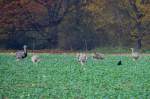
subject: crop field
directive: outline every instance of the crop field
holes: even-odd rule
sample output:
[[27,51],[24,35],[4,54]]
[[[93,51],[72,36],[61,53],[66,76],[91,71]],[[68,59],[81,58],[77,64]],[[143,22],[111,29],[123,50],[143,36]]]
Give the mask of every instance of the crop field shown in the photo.
[[[0,55],[0,99],[150,99],[150,56],[146,55],[141,56],[140,60],[133,61],[131,57],[127,55],[119,56],[121,55],[106,55],[105,60],[94,60],[89,56],[87,63],[83,65],[77,62],[77,60],[74,54],[38,54],[42,60],[38,63],[32,63],[31,58],[31,53],[27,58],[20,61],[16,61],[14,54],[2,53]],[[118,60],[122,59],[122,65],[117,65]]]

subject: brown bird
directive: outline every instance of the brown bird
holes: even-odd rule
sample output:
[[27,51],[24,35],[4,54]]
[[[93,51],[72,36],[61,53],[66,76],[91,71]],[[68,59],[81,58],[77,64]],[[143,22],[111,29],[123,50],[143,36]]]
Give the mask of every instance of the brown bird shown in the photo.
[[93,59],[104,59],[104,54],[100,53],[94,52],[93,57]]

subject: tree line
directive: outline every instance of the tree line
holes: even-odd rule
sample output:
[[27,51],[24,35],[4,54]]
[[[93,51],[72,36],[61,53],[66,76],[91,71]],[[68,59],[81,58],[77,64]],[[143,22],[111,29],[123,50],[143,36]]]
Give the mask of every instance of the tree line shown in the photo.
[[31,49],[57,49],[74,50],[78,50],[93,49],[99,47],[99,48],[104,47],[129,47],[133,46],[138,49],[143,48],[150,48],[150,43],[149,39],[150,35],[149,31],[150,29],[150,4],[148,0],[0,0],[0,43],[0,48],[7,49],[16,49],[21,48],[25,43]]

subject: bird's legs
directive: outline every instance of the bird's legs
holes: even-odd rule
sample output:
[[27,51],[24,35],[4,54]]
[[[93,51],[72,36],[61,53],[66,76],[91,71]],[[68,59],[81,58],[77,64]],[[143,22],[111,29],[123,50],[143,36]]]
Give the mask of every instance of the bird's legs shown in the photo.
[[20,61],[20,59],[16,59],[16,61]]
[[83,61],[80,61],[81,65],[84,65]]

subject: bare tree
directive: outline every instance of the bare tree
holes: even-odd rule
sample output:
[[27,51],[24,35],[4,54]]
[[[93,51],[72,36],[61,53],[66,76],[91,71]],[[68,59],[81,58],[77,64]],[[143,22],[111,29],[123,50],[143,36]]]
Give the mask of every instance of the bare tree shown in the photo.
[[142,36],[143,34],[141,30],[142,30],[141,19],[142,19],[144,15],[137,6],[136,4],[136,0],[129,0],[129,3],[131,7],[135,14],[134,18],[136,22],[135,28],[137,29],[137,34],[136,47],[137,49],[141,49],[142,45]]

